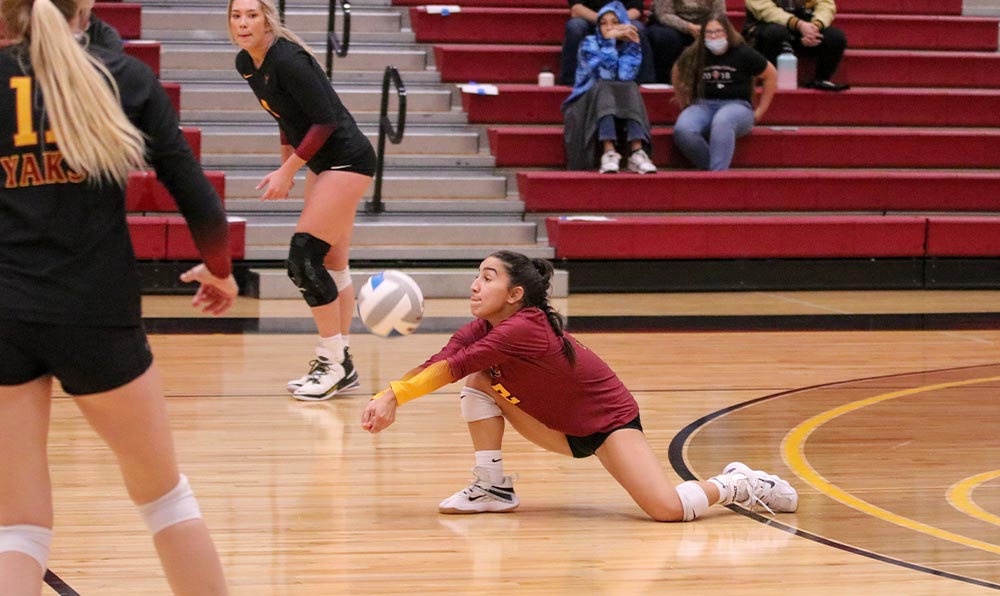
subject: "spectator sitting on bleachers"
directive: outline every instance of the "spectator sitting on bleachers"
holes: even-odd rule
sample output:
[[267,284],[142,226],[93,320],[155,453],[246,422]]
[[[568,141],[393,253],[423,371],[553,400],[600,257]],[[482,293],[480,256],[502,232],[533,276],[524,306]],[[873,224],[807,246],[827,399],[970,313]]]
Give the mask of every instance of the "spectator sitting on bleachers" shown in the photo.
[[647,24],[647,35],[650,40],[656,83],[670,83],[670,75],[673,65],[683,50],[693,42],[700,29],[699,23],[703,22],[712,13],[722,13],[726,11],[725,0],[653,0],[650,18]]
[[[711,15],[695,42],[684,51],[674,66],[675,98],[682,110],[674,127],[674,142],[685,156],[699,169],[715,171],[728,170],[734,154],[736,139],[749,133],[755,123],[760,121],[768,109],[777,87],[777,74],[775,68],[759,53],[748,46],[723,13]],[[759,76],[764,85],[756,110],[752,102],[756,80]]]
[[81,27],[90,45],[120,52],[124,52],[124,43],[116,29],[97,17],[92,12],[96,0],[81,0],[79,4]]
[[[598,13],[609,0],[568,0],[570,11],[570,18],[566,24],[560,62],[559,85],[574,86],[579,44],[584,38],[595,33]],[[638,72],[637,82],[642,83],[653,82],[655,77],[652,54],[645,28],[640,21],[642,20],[644,0],[624,0],[628,18],[637,30],[644,57]]]
[[799,55],[816,57],[815,78],[804,86],[829,91],[840,91],[850,87],[845,84],[839,84],[831,81],[840,63],[847,45],[846,37],[842,30],[832,25],[836,12],[835,0],[745,0],[746,10],[746,20],[742,31],[744,38],[763,54],[773,65],[787,44]]
[[622,154],[615,150],[621,128],[630,151],[628,170],[642,174],[655,172],[656,168],[651,161],[647,152],[650,148],[650,127],[644,103],[635,80],[643,56],[637,30],[630,22],[623,4],[616,0],[604,6],[599,12],[597,32],[584,38],[580,44],[574,89],[562,105],[565,120],[564,137],[568,168],[572,170],[586,170],[595,167],[599,140],[603,151],[599,172],[604,173],[618,173]]

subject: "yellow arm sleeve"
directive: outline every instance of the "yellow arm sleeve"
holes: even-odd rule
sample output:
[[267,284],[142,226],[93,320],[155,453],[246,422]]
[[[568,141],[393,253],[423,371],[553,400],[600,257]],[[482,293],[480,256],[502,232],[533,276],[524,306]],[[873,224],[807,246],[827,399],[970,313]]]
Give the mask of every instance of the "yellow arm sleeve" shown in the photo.
[[405,380],[391,382],[390,386],[396,398],[398,404],[400,405],[424,395],[455,381],[452,375],[447,361],[439,361],[413,375],[408,375]]

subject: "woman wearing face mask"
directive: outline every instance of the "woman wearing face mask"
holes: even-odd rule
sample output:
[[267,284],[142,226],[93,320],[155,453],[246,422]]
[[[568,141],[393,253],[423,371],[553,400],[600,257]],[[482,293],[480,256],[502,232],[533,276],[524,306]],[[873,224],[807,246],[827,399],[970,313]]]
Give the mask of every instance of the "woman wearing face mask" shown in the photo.
[[[736,139],[749,133],[755,123],[761,120],[769,107],[777,87],[776,69],[760,53],[749,47],[723,14],[714,14],[709,16],[695,42],[685,50],[674,66],[675,99],[682,109],[674,128],[674,141],[680,150],[698,169],[716,171],[729,169],[734,153]],[[758,77],[764,86],[755,109],[752,100]]]

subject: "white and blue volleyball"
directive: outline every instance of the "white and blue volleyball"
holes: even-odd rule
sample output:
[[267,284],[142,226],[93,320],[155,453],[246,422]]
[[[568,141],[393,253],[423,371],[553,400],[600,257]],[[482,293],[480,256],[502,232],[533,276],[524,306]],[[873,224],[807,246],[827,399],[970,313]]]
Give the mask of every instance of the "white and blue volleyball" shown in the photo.
[[383,337],[395,335],[408,335],[416,330],[422,318],[424,309],[424,299],[420,286],[408,275],[398,270],[387,270],[371,276],[358,292],[357,299],[357,307],[360,318],[366,328],[374,334]]

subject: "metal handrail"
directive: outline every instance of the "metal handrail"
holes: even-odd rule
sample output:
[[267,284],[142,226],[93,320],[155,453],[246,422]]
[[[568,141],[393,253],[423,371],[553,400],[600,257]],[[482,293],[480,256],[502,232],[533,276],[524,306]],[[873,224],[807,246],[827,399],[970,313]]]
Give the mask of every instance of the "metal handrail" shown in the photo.
[[[372,199],[366,203],[366,211],[371,214],[379,214],[385,211],[381,196],[385,150],[385,141],[386,137],[394,144],[398,144],[402,141],[404,133],[406,112],[406,90],[397,69],[392,66],[386,66],[383,78],[377,149],[377,166]],[[389,86],[390,80],[395,85],[398,97],[398,125],[394,127],[388,116],[389,96]]]
[[343,42],[339,39],[335,31],[335,22],[336,0],[330,0],[328,18],[328,28],[326,58],[326,74],[329,79],[332,79],[333,62],[333,55],[335,52],[338,57],[344,57],[348,54],[350,42],[351,4],[345,0],[342,5],[344,19],[343,36]]

